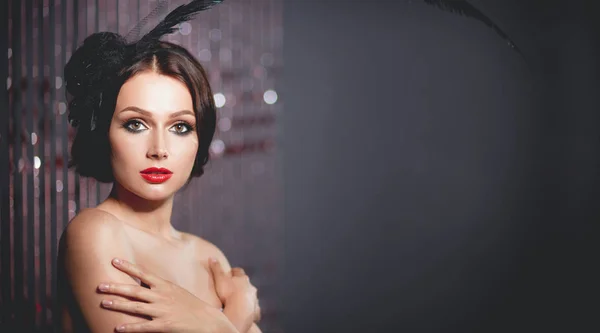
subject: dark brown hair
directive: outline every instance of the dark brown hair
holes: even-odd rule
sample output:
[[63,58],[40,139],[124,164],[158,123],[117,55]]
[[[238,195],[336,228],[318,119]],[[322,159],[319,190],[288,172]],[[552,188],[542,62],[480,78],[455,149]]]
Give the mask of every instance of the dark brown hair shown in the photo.
[[216,119],[216,109],[213,96],[206,73],[198,61],[184,48],[172,43],[160,41],[153,47],[134,57],[120,70],[116,74],[109,84],[106,84],[93,105],[86,103],[69,103],[69,110],[83,107],[94,108],[97,104],[99,108],[88,117],[93,122],[88,121],[78,122],[76,134],[72,145],[69,166],[74,167],[76,172],[82,176],[91,177],[101,182],[113,182],[114,180],[110,159],[111,154],[108,133],[112,117],[115,110],[117,96],[123,84],[129,79],[140,73],[150,71],[177,79],[186,85],[191,95],[196,119],[196,129],[199,141],[199,145],[194,165],[190,177],[198,177],[203,174],[205,166],[209,159],[209,148],[215,131]]

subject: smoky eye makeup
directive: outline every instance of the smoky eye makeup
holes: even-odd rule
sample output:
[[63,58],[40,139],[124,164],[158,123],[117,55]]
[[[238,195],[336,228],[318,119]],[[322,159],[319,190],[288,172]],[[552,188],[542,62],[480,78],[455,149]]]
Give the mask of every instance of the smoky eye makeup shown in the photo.
[[122,125],[123,128],[128,131],[132,133],[138,133],[144,130],[148,129],[148,127],[139,119],[129,119],[131,120],[124,121]]
[[170,132],[171,131],[178,135],[187,135],[193,132],[195,129],[194,125],[184,121],[180,121],[176,123],[170,128]]
[[[170,126],[169,131],[177,135],[183,136],[191,133],[195,130],[195,126],[185,121],[179,121],[174,124]],[[122,127],[129,132],[134,133],[139,133],[143,131],[148,129],[148,128],[141,119],[130,119],[122,122]]]

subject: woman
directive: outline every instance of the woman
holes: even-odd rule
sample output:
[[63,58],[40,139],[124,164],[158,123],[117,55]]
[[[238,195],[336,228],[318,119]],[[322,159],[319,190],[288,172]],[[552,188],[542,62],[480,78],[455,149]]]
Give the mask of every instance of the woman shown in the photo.
[[65,68],[65,77],[70,98],[69,119],[77,129],[71,152],[71,164],[79,174],[114,184],[110,196],[95,208],[81,211],[67,226],[60,240],[59,255],[58,293],[61,310],[61,331],[78,332],[261,332],[254,323],[260,315],[256,291],[241,268],[231,269],[227,260],[220,250],[210,243],[193,235],[175,230],[170,221],[175,193],[195,176],[201,176],[209,155],[209,146],[214,133],[216,114],[211,90],[205,72],[195,58],[182,47],[158,40],[162,35],[173,31],[174,27],[215,2],[194,1],[174,10],[154,29],[135,43],[129,43],[121,36],[111,33],[97,33],[88,37],[72,56]]

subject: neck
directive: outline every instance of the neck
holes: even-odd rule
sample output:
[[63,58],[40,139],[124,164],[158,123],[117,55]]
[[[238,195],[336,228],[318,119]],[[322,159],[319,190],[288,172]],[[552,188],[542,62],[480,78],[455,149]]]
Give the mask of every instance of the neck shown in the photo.
[[119,183],[115,182],[108,198],[106,199],[105,204],[115,207],[123,222],[133,227],[155,235],[169,239],[173,238],[174,234],[174,230],[171,221],[173,202],[173,195],[164,200],[153,201],[142,198],[122,187]]

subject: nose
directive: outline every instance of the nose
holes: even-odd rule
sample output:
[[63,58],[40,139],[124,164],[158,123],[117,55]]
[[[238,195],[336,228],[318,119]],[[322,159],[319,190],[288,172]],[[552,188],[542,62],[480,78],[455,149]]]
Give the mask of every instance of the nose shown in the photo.
[[165,149],[159,148],[161,149],[154,149],[148,152],[147,157],[152,159],[156,159],[160,160],[165,159],[168,157],[168,153]]
[[146,154],[147,158],[153,159],[160,160],[168,158],[169,154],[166,145],[165,138],[160,133],[156,133],[153,137],[149,148]]

